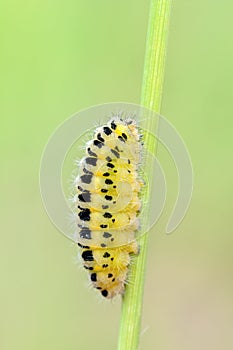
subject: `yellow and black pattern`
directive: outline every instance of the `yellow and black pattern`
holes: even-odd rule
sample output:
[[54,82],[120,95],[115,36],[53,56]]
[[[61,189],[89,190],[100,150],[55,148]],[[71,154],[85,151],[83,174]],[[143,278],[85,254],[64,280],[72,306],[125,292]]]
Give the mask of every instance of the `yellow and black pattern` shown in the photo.
[[137,254],[138,250],[135,234],[139,227],[139,221],[138,216],[141,206],[139,195],[143,183],[138,174],[139,167],[141,160],[141,137],[135,120],[131,119],[122,120],[118,117],[114,117],[104,126],[97,128],[93,139],[86,144],[86,155],[80,162],[80,174],[76,179],[77,194],[75,198],[75,204],[77,209],[78,243],[81,249],[84,268],[89,271],[91,280],[95,288],[99,290],[104,297],[110,298],[123,293],[127,277],[127,273],[131,258],[130,254]]

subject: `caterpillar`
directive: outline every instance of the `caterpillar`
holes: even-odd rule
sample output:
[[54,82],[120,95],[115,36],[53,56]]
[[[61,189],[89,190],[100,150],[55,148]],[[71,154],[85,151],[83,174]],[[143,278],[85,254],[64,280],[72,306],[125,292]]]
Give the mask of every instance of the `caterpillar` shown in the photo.
[[83,261],[83,265],[90,275],[90,279],[96,289],[100,291],[103,297],[110,299],[119,294],[123,294],[127,280],[128,267],[132,260],[132,255],[138,254],[139,248],[136,239],[136,235],[140,222],[138,216],[141,209],[140,191],[144,184],[139,175],[142,150],[141,137],[136,121],[132,119],[125,119],[115,116],[104,125],[96,129],[93,139],[86,143],[86,154],[79,163],[79,173],[75,181],[76,192],[74,201],[76,213],[75,218],[77,229],[77,241]]

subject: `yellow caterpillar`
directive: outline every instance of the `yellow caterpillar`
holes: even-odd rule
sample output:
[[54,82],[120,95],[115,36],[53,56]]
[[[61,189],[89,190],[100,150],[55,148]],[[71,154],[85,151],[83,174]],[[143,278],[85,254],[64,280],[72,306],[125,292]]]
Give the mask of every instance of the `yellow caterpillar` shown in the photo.
[[139,227],[138,215],[141,207],[139,196],[143,183],[138,174],[142,150],[141,137],[135,120],[131,119],[122,120],[118,117],[114,117],[107,124],[97,128],[93,139],[86,144],[86,155],[80,162],[80,168],[76,183],[77,193],[75,197],[75,205],[77,209],[76,221],[78,228],[78,243],[80,247],[84,267],[89,272],[91,280],[95,288],[99,290],[104,297],[111,298],[119,294],[123,294],[127,278],[128,266],[131,260],[131,254],[138,254],[138,245],[135,238],[135,234]]

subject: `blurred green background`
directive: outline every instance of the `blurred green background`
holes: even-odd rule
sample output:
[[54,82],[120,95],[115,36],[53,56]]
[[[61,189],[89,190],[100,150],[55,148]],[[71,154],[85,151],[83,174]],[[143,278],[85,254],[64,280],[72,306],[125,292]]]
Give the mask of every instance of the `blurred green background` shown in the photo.
[[[139,103],[149,5],[149,1],[86,1],[82,0],[52,1],[39,0],[11,1],[2,0],[0,6],[1,114],[1,164],[0,313],[0,349],[5,350],[39,350],[116,349],[120,309],[119,301],[108,302],[100,300],[93,290],[89,288],[85,272],[75,264],[76,249],[51,224],[42,206],[38,183],[39,167],[42,151],[51,133],[65,119],[79,110],[99,103],[119,101]],[[186,350],[203,349],[207,350],[232,349],[233,303],[232,269],[233,265],[232,194],[232,130],[233,32],[232,19],[233,3],[229,1],[201,1],[173,0],[162,110],[162,114],[169,119],[182,135],[188,147],[194,167],[195,183],[192,202],[189,211],[179,228],[170,236],[163,232],[174,202],[177,185],[175,169],[165,150],[159,146],[159,155],[168,179],[168,197],[165,210],[156,228],[156,233],[150,240],[140,349]]]

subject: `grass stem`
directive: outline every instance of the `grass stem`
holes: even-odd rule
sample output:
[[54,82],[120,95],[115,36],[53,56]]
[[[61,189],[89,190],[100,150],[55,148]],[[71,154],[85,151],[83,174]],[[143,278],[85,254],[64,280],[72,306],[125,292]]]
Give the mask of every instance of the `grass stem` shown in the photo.
[[[146,48],[141,100],[141,105],[150,109],[155,112],[160,113],[164,75],[165,61],[170,14],[171,4],[171,0],[151,0]],[[131,283],[127,285],[125,293],[122,299],[122,311],[119,337],[118,350],[137,350],[139,342],[142,308],[146,259],[148,240],[148,232],[139,237],[140,253],[135,259],[135,263],[131,264],[129,273]],[[157,118],[148,118],[143,126],[148,130],[155,134],[157,126]],[[149,148],[155,152],[156,148],[156,141],[152,141],[148,139],[144,143],[150,143]],[[144,164],[149,170],[149,181],[152,177],[152,169],[150,164]],[[142,231],[144,234],[143,227],[146,227],[146,223],[150,218],[143,218]],[[150,198],[145,198],[145,201],[149,203]],[[150,191],[148,191],[148,196],[150,195]]]

